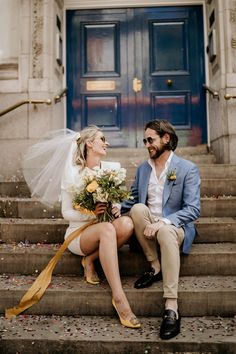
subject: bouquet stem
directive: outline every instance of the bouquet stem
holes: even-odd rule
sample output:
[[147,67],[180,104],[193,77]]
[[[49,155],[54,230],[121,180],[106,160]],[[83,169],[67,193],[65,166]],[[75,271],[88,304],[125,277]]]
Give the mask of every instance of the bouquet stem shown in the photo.
[[99,214],[97,217],[98,222],[112,222],[114,220],[114,216],[113,216],[111,211],[112,207],[112,204],[110,203],[109,202],[106,210],[103,214]]

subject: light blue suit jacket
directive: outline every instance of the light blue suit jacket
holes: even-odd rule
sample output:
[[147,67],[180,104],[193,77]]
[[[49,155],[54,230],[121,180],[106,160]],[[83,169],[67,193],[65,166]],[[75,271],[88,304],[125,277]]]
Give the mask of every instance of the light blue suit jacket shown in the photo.
[[[174,154],[171,160],[168,171],[176,171],[176,180],[172,181],[166,180],[164,187],[162,205],[162,216],[169,219],[174,226],[179,227],[183,227],[185,234],[185,238],[182,247],[182,251],[188,255],[193,241],[196,235],[196,230],[193,221],[199,217],[200,213],[200,177],[198,169],[195,164]],[[149,163],[146,161],[139,166],[137,170],[135,180],[131,188],[133,199],[123,202],[121,210],[122,213],[128,212],[134,204],[139,203],[147,204],[147,197],[149,180],[152,169]]]

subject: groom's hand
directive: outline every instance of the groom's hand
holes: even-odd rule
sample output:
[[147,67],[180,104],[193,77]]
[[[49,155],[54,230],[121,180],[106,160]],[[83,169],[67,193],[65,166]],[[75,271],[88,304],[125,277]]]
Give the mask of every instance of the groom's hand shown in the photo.
[[116,206],[113,206],[111,211],[113,216],[116,218],[120,217],[121,215],[120,210],[121,209]]
[[154,239],[156,234],[159,230],[161,227],[165,225],[165,222],[160,220],[159,221],[151,224],[149,224],[145,227],[144,232],[144,236],[148,239]]

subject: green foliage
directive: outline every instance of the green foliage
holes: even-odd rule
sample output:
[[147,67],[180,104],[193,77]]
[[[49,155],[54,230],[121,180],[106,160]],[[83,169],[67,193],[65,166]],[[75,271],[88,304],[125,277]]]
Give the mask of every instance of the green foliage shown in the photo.
[[112,204],[124,202],[123,201],[130,198],[130,194],[125,188],[122,184],[123,184],[125,177],[124,168],[119,170],[97,170],[97,173],[89,176],[85,176],[84,181],[84,188],[78,193],[76,193],[73,199],[73,204],[74,208],[83,212],[94,211],[97,203],[107,203],[107,208],[105,213],[99,217],[99,221],[110,221],[114,219],[111,213]]

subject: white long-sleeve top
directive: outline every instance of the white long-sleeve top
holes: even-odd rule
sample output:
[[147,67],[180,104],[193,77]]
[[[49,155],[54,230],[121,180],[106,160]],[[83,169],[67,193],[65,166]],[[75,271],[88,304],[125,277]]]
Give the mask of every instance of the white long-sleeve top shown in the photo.
[[61,190],[61,194],[62,214],[65,220],[69,221],[69,226],[66,232],[65,237],[66,237],[72,232],[76,229],[80,227],[85,223],[96,218],[95,215],[84,213],[74,209],[72,201],[73,201],[73,193],[69,192],[70,188],[74,188],[75,186],[79,190],[83,185],[82,180],[87,168],[86,166],[83,170],[79,165],[75,165],[66,170],[62,179]]
[[[71,188],[76,187],[79,191],[79,189],[84,187],[83,182],[83,177],[88,170],[88,168],[86,167],[82,169],[80,165],[74,165],[70,160],[66,164],[64,175],[63,174],[61,185],[61,196],[62,214],[65,220],[69,221],[69,226],[66,231],[65,238],[74,231],[82,226],[86,223],[92,220],[96,220],[96,216],[91,214],[81,212],[73,208],[73,194],[69,192]],[[105,169],[106,168],[120,168],[120,164],[117,162],[111,162],[101,161],[101,168]]]

